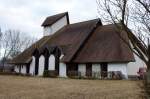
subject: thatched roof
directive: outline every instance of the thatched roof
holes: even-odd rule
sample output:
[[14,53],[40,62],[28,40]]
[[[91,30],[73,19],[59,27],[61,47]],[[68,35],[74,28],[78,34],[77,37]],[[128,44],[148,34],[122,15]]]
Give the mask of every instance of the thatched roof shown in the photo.
[[[31,47],[27,49],[10,62],[15,64],[22,63],[29,63],[31,60],[32,54],[35,49],[38,49],[40,53],[42,53],[45,47],[50,48],[52,46],[56,46],[60,47],[64,56],[61,61],[66,62],[88,63],[92,63],[109,62],[127,62],[134,61],[134,57],[132,52],[131,51],[121,38],[118,36],[115,28],[114,25],[102,25],[100,20],[98,19],[94,19],[96,20],[92,20],[78,23],[72,24],[67,25],[52,35],[43,37],[43,38],[31,46]],[[125,32],[121,35],[127,42],[129,41],[126,33]]]
[[[93,33],[79,52],[76,57],[73,61],[74,62],[84,63],[89,62],[98,62],[96,63],[103,62],[125,62],[134,61],[133,53],[129,48],[127,44],[125,42],[129,43],[129,40],[126,33],[124,32],[123,32],[119,34],[118,33],[116,30],[115,25],[111,24],[109,25],[99,26]],[[125,41],[123,41],[124,39]]]

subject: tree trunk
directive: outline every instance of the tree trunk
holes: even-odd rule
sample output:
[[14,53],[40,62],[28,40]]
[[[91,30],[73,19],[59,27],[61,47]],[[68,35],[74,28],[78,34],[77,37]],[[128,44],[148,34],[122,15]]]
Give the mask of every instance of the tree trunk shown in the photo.
[[145,82],[147,87],[150,87],[150,61],[146,64],[147,66],[147,71],[145,77]]

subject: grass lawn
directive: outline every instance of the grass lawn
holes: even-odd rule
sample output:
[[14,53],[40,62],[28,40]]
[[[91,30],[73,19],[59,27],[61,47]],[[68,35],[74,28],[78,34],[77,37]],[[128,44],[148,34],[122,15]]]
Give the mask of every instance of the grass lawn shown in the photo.
[[140,81],[117,80],[81,80],[73,79],[53,78],[48,78],[30,77],[10,76],[0,76],[0,99],[142,99],[144,98],[140,97],[144,95],[144,92],[142,88],[142,82]]

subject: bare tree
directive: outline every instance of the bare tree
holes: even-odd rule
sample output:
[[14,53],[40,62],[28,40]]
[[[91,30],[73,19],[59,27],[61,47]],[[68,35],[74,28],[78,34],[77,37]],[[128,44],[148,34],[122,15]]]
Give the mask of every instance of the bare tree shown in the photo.
[[[144,61],[147,66],[148,70],[150,70],[150,46],[147,42],[149,38],[150,32],[150,1],[148,0],[97,0],[98,7],[98,11],[103,21],[107,23],[113,23],[117,28],[118,34],[122,32],[122,31],[126,31],[130,40],[132,44],[132,47],[130,44],[126,43],[129,47],[138,57]],[[133,34],[134,32],[134,36]],[[135,36],[136,34],[136,38]]]
[[[1,49],[2,41],[2,32],[0,27],[0,49]],[[0,55],[1,57],[1,52]],[[0,50],[0,51],[1,51],[1,50]]]
[[35,40],[35,39],[20,32],[21,31],[13,30],[7,30],[4,34],[3,32],[2,43],[3,41],[2,47],[2,51],[3,49],[2,54],[2,58],[3,66],[7,59],[10,59],[14,57],[20,53],[25,49],[31,45]]

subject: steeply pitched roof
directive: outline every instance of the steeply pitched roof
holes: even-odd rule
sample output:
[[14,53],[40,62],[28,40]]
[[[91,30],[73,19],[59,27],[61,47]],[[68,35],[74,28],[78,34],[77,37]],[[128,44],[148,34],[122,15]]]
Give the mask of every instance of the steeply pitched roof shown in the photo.
[[[58,31],[54,34],[50,36],[46,36],[41,39],[30,47],[13,59],[10,63],[27,63],[31,60],[32,54],[32,52],[36,49],[38,49],[41,53],[44,47],[49,47],[54,45],[59,46],[60,46],[64,54],[67,55],[67,59],[72,58],[68,55],[70,55],[74,54],[79,46],[78,44],[81,42],[82,42],[83,38],[85,38],[86,35],[88,35],[88,31],[89,32],[94,28],[97,23],[98,21],[99,23],[99,19],[96,19],[88,21],[72,24],[68,25],[64,27]],[[67,54],[70,53],[72,54]]]
[[123,39],[127,42],[129,43],[129,39],[128,39],[126,31],[119,34],[117,34],[118,32],[116,30],[115,25],[112,24],[110,25],[99,26],[92,34],[91,37],[90,37],[82,48],[76,56],[73,62],[81,63],[94,62],[98,63],[101,62],[125,62],[134,61],[134,58],[133,53],[129,48],[127,44],[121,39]]
[[55,45],[63,47],[62,49],[64,49],[65,46],[67,48],[65,48],[67,52],[63,52],[66,54],[65,55],[62,60],[68,62],[70,61],[79,49],[80,47],[91,33],[90,33],[96,26],[100,21],[99,19],[95,19],[93,20],[88,21],[72,24],[67,26],[61,31],[57,34],[56,34],[53,36],[52,37],[47,43],[46,45],[48,46],[49,45]]
[[[59,46],[64,54],[64,56],[61,61],[66,62],[88,63],[110,62],[125,62],[134,61],[134,59],[133,54],[125,43],[120,39],[115,30],[115,29],[114,25],[108,25],[102,26],[100,20],[98,19],[94,19],[96,20],[92,20],[73,24],[70,24],[65,26],[51,36],[48,36],[44,37],[36,43],[12,60],[12,63],[27,63],[32,60],[31,59],[33,50],[37,48],[41,54],[43,50],[46,47],[50,48],[52,46]],[[121,33],[123,38],[128,42],[128,38],[126,33]]]
[[68,23],[69,24],[68,12],[64,12],[66,13],[62,13],[55,15],[47,17],[43,23],[42,26],[48,26],[49,24],[49,26],[53,24],[60,19],[66,15]]

